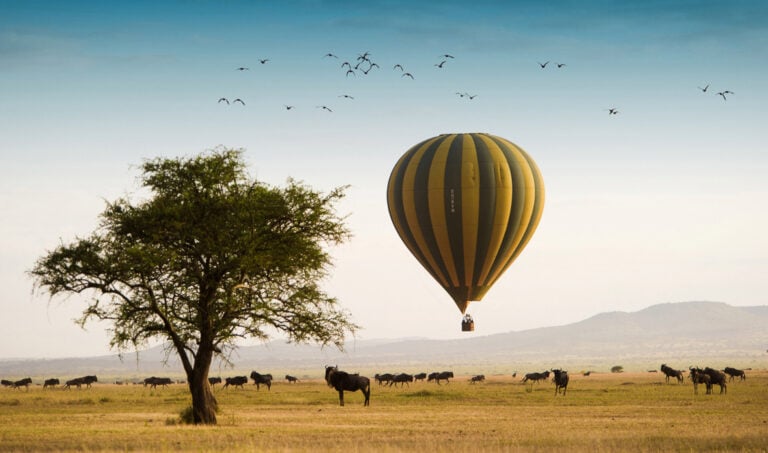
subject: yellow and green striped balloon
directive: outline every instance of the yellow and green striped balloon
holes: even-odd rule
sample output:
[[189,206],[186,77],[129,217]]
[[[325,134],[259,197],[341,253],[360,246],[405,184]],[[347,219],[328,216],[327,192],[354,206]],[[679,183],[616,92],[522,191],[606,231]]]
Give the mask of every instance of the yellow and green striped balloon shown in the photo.
[[542,216],[545,194],[542,177],[537,165],[524,150],[504,138],[484,133],[445,134],[425,140],[409,149],[398,161],[389,178],[387,198],[391,219],[400,237],[411,252],[433,277],[451,296],[463,314],[470,301],[479,301],[516,258],[530,240]]

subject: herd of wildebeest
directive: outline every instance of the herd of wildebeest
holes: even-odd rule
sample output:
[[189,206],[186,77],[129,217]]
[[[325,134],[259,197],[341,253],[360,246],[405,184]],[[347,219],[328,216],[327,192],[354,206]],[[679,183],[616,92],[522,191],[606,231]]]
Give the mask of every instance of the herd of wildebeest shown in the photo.
[[[727,393],[727,384],[735,379],[746,380],[746,371],[727,366],[722,370],[706,367],[702,368],[690,366],[688,370],[688,377],[693,385],[694,393],[698,395],[698,386],[703,383],[707,394],[711,394],[714,385],[719,386],[721,394]],[[344,391],[361,391],[365,397],[364,406],[369,405],[371,388],[370,379],[357,373],[350,373],[340,370],[335,366],[325,366],[325,380],[328,386],[339,392],[340,405],[344,406]],[[378,386],[401,387],[417,382],[433,382],[440,386],[442,382],[449,383],[454,376],[452,371],[410,374],[404,373],[376,373],[373,379]],[[551,382],[555,385],[555,397],[559,394],[565,396],[569,381],[568,371],[559,369],[553,369],[540,372],[533,372],[523,375],[521,382],[532,385],[542,381],[546,382],[552,376]],[[97,376],[89,375],[68,380],[62,385],[58,378],[45,379],[42,385],[44,389],[59,387],[63,389],[80,388],[91,388],[92,384],[98,382]],[[249,382],[249,375],[225,377],[209,377],[210,386],[223,384],[221,388],[236,387],[243,388]],[[175,381],[170,378],[153,376],[132,383],[152,388],[163,387],[184,381]],[[666,383],[675,382],[682,385],[685,381],[685,372],[662,364],[659,370],[664,374]],[[263,386],[271,390],[273,375],[251,371],[250,378],[258,390]],[[15,381],[3,379],[0,382],[3,387],[29,390],[29,386],[33,384],[33,380],[29,377]],[[470,376],[468,382],[472,384],[481,383],[486,380],[483,374]],[[285,375],[285,382],[296,383],[300,380],[293,375]],[[584,372],[583,376],[589,376],[591,372]],[[125,384],[117,380],[114,384]],[[517,377],[517,371],[511,377]]]

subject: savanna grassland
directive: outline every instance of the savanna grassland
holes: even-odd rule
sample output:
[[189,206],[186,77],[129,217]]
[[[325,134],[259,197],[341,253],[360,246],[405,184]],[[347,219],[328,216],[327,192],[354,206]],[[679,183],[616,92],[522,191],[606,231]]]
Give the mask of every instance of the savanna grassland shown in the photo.
[[178,384],[153,390],[139,385],[95,384],[92,389],[52,390],[33,385],[28,391],[0,388],[0,451],[286,451],[303,452],[334,451],[419,452],[492,451],[751,451],[768,451],[768,371],[748,371],[747,381],[730,383],[724,396],[715,385],[713,395],[705,395],[701,387],[695,396],[690,382],[666,384],[661,373],[637,373],[572,375],[567,396],[555,396],[553,383],[525,384],[510,376],[487,376],[485,383],[469,384],[469,376],[458,376],[448,384],[416,383],[403,388],[372,386],[371,406],[363,407],[361,393],[346,393],[346,407],[339,407],[337,394],[319,379],[292,384],[276,381],[270,392],[253,386],[215,390],[220,406],[217,426],[189,426],[178,423],[178,414],[191,402],[186,387]]

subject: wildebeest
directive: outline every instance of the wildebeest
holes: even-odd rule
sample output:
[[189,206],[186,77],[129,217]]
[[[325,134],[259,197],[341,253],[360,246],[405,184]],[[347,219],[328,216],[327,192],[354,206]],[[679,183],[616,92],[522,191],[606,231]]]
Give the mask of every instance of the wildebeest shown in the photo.
[[144,384],[145,388],[148,384],[151,388],[155,388],[159,385],[164,387],[168,385],[173,384],[171,378],[163,377],[157,377],[153,376],[144,379]]
[[532,381],[535,383],[541,380],[547,380],[550,374],[550,371],[545,371],[540,373],[536,372],[531,373],[527,373],[522,380],[522,382]]
[[255,371],[251,371],[250,378],[254,380],[254,384],[257,386],[257,390],[259,390],[262,384],[267,386],[268,390],[271,390],[271,385],[273,377],[271,374],[261,374]]
[[718,370],[706,367],[703,372],[709,376],[711,381],[711,385],[718,385],[720,388],[720,394],[727,393],[727,380],[726,375]]
[[343,391],[355,391],[359,390],[365,395],[364,406],[369,406],[370,394],[370,382],[369,378],[355,374],[350,374],[346,372],[338,370],[338,366],[325,366],[325,379],[328,385],[338,391],[340,406],[344,406],[344,400]]
[[702,369],[691,367],[689,369],[690,373],[690,377],[693,383],[694,389],[694,394],[698,394],[698,384],[704,384],[706,389],[706,394],[711,394],[712,386],[711,380],[709,375],[704,373]]
[[482,382],[485,380],[485,376],[483,374],[479,374],[471,377],[470,382],[471,383],[473,384],[478,382]]
[[449,379],[454,377],[453,371],[444,371],[442,372],[434,372],[429,374],[427,380],[429,382],[434,380],[439,386],[441,380],[445,380],[448,383],[450,383]]
[[223,388],[227,388],[229,386],[236,386],[241,388],[248,383],[248,376],[235,376],[233,377],[229,377],[225,378],[225,383]]
[[72,386],[76,386],[79,390],[83,384],[86,388],[90,388],[91,384],[98,381],[97,376],[93,375],[88,375],[90,376],[85,376],[72,379],[65,382],[64,389],[71,389]]
[[722,371],[725,373],[729,375],[729,381],[733,381],[735,377],[740,377],[740,380],[745,380],[746,378],[745,372],[742,370],[736,369],[731,367],[727,367]]
[[566,370],[555,369],[551,370],[554,375],[553,381],[556,387],[555,392],[555,397],[559,392],[561,388],[563,392],[563,396],[567,395],[566,394],[567,388],[569,381],[569,377]]
[[670,367],[665,364],[661,364],[660,370],[665,374],[665,380],[668,384],[671,377],[675,377],[678,383],[683,383],[684,379],[683,371],[674,369]]
[[60,382],[58,378],[50,378],[52,379],[47,379],[44,381],[44,385],[43,388],[52,387],[54,387],[60,384]]
[[220,384],[222,381],[221,377],[209,377],[208,379],[209,383],[211,386],[215,386],[216,384]]
[[13,387],[13,382],[9,380],[3,379],[1,380],[0,381],[0,385],[4,386],[5,387]]
[[296,383],[300,380],[296,377],[291,375],[285,375],[285,379],[290,383]]
[[414,375],[414,381],[423,381],[427,378],[427,374],[423,372],[422,373],[418,373]]
[[414,381],[414,376],[409,374],[401,373],[394,376],[391,380],[389,384],[390,387],[399,383],[401,388],[402,388],[404,384],[409,384]]
[[390,373],[382,373],[380,374],[378,373],[373,376],[375,380],[378,385],[387,384],[391,384],[392,379],[394,378],[394,374]]
[[13,388],[18,388],[23,387],[28,390],[29,389],[29,385],[32,383],[32,379],[28,377],[23,379],[16,381],[13,382]]

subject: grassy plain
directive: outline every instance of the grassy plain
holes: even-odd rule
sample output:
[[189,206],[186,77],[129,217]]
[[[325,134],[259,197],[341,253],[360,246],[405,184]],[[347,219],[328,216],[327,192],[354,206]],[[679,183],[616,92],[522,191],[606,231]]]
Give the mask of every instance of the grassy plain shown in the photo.
[[768,371],[750,371],[747,381],[729,384],[727,395],[720,395],[716,386],[713,395],[694,395],[692,384],[665,384],[660,373],[572,375],[567,396],[555,396],[553,383],[527,385],[510,376],[487,376],[486,383],[470,384],[467,376],[458,376],[450,384],[416,383],[402,389],[372,386],[371,407],[363,407],[360,392],[346,394],[346,407],[339,407],[336,393],[319,380],[289,384],[277,381],[270,392],[250,385],[243,389],[217,389],[216,394],[220,404],[219,425],[211,427],[184,426],[177,423],[179,412],[189,405],[188,391],[183,384],[155,390],[132,385],[96,384],[91,390],[52,390],[34,386],[28,390],[0,389],[0,451],[202,451],[206,452],[261,451],[318,452],[324,451],[383,452],[589,451],[594,452],[635,451],[647,452],[690,451],[768,451]]

